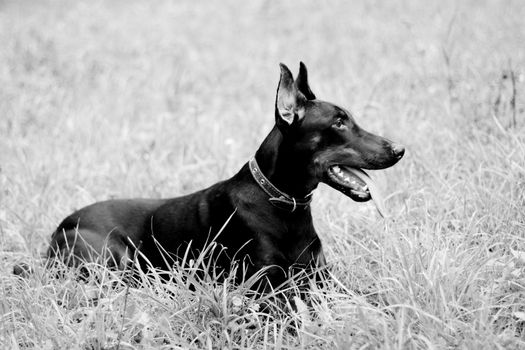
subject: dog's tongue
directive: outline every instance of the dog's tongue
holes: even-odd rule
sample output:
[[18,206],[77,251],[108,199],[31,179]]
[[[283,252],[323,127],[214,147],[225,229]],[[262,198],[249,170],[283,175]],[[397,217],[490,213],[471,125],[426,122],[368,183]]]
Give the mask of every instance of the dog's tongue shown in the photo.
[[388,215],[385,208],[384,204],[384,200],[382,195],[374,181],[363,171],[359,169],[347,167],[344,169],[348,171],[365,183],[368,187],[371,196],[374,202],[379,213],[382,217],[386,217]]

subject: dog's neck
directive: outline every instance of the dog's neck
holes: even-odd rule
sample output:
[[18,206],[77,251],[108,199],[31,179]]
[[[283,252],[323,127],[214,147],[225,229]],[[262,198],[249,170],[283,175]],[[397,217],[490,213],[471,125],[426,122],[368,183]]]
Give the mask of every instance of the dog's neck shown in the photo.
[[309,168],[311,168],[309,155],[298,153],[294,148],[292,143],[287,141],[282,133],[276,125],[271,131],[262,143],[255,155],[255,158],[262,172],[275,187],[293,197],[302,198],[310,194],[317,186],[319,182],[315,177],[310,174]]

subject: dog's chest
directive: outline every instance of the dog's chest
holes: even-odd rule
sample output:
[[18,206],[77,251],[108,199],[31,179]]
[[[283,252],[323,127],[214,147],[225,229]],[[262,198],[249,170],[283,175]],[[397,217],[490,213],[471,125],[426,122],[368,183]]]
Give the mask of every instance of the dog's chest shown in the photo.
[[269,256],[273,257],[272,261],[266,261],[269,263],[276,264],[286,268],[295,265],[301,265],[305,266],[309,265],[316,260],[320,252],[321,246],[320,241],[314,229],[309,227],[307,228],[296,226],[294,228],[282,232],[278,235],[274,235],[270,238],[267,236],[261,240],[260,250]]
[[292,214],[274,207],[264,198],[262,203],[255,201],[248,196],[243,196],[242,200],[236,201],[235,206],[237,210],[233,219],[229,226],[232,230],[232,237],[235,237],[234,242],[241,243],[246,248],[249,255],[257,260],[256,265],[278,265],[285,268],[295,264],[307,265],[317,258],[320,251],[320,241],[314,228],[310,211],[306,210]]
[[315,261],[320,251],[320,240],[315,232],[310,232],[306,235],[300,236],[294,236],[286,242],[285,248],[283,252],[286,255],[287,259],[291,265],[297,264],[298,265],[309,265],[313,261]]

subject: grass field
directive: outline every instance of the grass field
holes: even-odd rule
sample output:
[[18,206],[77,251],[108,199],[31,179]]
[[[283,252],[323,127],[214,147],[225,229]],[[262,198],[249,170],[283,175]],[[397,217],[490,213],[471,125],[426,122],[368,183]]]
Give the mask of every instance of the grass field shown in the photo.
[[[150,349],[525,349],[525,7],[521,1],[399,1],[204,2],[188,1],[1,1],[0,9],[0,349]],[[243,287],[203,283],[190,292],[180,277],[168,285],[153,281],[141,288],[122,287],[114,273],[95,266],[99,279],[77,281],[72,270],[56,278],[41,268],[37,259],[58,222],[73,210],[98,200],[126,197],[167,197],[190,193],[234,174],[251,157],[272,125],[274,100],[281,61],[296,72],[300,59],[308,64],[312,89],[321,98],[352,109],[363,127],[406,145],[406,157],[392,169],[371,173],[383,190],[392,218],[380,220],[372,203],[358,204],[323,184],[316,192],[312,212],[336,281],[312,294],[314,311],[266,316],[257,312],[257,300],[243,300]],[[25,280],[11,275],[13,264],[31,260],[36,272]]]

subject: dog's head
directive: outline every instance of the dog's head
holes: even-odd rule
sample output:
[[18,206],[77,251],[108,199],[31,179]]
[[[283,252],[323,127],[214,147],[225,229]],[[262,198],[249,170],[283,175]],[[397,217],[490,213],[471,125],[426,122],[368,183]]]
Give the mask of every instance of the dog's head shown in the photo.
[[404,156],[404,147],[379,136],[366,131],[359,126],[350,112],[334,104],[317,99],[309,86],[306,66],[301,62],[298,77],[294,80],[290,71],[285,65],[281,64],[281,74],[276,99],[275,109],[276,123],[295,154],[306,159],[308,165],[306,170],[319,181],[327,184],[343,193],[356,201],[370,201],[373,183],[369,177],[362,169],[382,169],[390,167],[399,161]]

